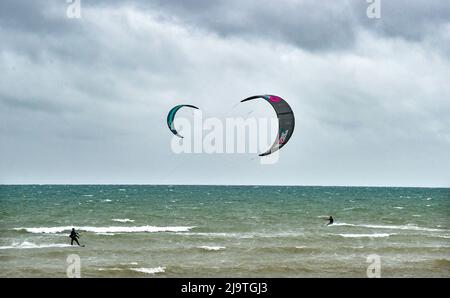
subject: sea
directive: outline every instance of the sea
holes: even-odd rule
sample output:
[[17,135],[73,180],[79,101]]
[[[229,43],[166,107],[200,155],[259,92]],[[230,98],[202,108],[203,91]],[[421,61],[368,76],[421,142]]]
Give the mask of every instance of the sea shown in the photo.
[[[324,277],[450,277],[450,188],[345,187],[289,186],[98,185],[0,185],[0,277],[72,277],[74,273],[84,277]],[[74,227],[79,234],[81,247],[70,244],[69,232]],[[329,215],[335,219],[334,224],[327,226]]]

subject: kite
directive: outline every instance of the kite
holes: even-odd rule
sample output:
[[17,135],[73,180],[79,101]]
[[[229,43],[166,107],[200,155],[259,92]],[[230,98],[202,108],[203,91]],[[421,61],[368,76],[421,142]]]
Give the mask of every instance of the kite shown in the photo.
[[176,114],[180,108],[184,107],[188,107],[196,109],[198,109],[198,107],[191,105],[177,105],[170,110],[167,117],[167,123],[169,128],[172,132],[172,133],[181,138],[183,138],[184,137],[180,135],[175,128],[174,123],[174,119]]
[[278,121],[278,133],[277,138],[271,147],[265,152],[258,156],[265,156],[270,154],[280,149],[288,142],[291,137],[293,133],[295,124],[295,120],[293,112],[291,108],[287,102],[279,96],[271,95],[257,95],[246,98],[240,102],[243,102],[260,98],[264,99],[271,104],[275,111],[277,115]]

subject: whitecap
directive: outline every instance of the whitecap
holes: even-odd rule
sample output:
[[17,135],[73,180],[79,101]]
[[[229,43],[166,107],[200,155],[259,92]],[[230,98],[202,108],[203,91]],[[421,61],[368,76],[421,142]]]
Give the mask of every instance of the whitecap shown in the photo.
[[450,236],[448,235],[436,235],[436,237],[448,239],[450,239]]
[[360,224],[340,223],[335,223],[331,225],[328,227],[339,226],[345,226],[362,227],[366,228],[383,229],[389,229],[408,230],[423,231],[434,232],[438,232],[447,231],[443,229],[421,227],[413,225],[380,225]]
[[165,226],[167,227],[150,226],[134,226],[130,227],[116,226],[101,227],[83,226],[68,226],[50,227],[14,228],[14,230],[24,230],[30,233],[37,233],[50,234],[61,233],[66,231],[70,231],[74,227],[77,231],[81,231],[97,233],[127,233],[150,232],[185,232],[191,230],[194,226]]
[[219,246],[199,246],[198,248],[210,251],[217,251],[225,249],[227,247]]
[[372,238],[389,237],[390,235],[394,235],[395,234],[381,233],[377,233],[373,234],[337,234],[345,238],[368,238],[366,237]]
[[148,268],[130,268],[130,270],[131,270],[142,273],[151,274],[161,273],[165,272],[166,267],[164,267],[158,266],[160,267]]
[[67,244],[58,243],[38,244],[36,244],[31,242],[25,241],[21,243],[13,243],[12,245],[8,246],[0,246],[0,249],[32,249],[51,248],[60,248],[71,247],[71,245]]
[[120,271],[124,270],[121,268],[113,267],[111,268],[99,268],[96,270],[101,271]]
[[124,219],[110,219],[113,221],[125,223],[128,222],[134,222],[135,220],[130,219],[126,218]]

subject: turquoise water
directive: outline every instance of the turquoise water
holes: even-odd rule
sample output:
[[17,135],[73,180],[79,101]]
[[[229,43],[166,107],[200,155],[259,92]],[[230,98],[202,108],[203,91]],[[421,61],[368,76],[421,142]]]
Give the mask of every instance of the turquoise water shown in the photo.
[[[412,188],[241,186],[161,186],[109,185],[77,186],[52,185],[8,186],[2,185],[0,191],[0,277],[66,277],[67,255],[76,254],[81,258],[81,277],[366,277],[368,255],[377,254],[380,258],[381,277],[450,277],[450,189]],[[72,225],[81,233],[80,242],[87,247],[70,246],[68,234]],[[331,215],[335,218],[335,224],[327,227],[325,217]]]

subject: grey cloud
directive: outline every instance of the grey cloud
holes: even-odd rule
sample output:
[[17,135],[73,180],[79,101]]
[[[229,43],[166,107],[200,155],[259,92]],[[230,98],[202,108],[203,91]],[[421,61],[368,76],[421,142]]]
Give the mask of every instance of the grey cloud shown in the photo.
[[3,105],[13,109],[23,109],[32,111],[37,112],[62,112],[62,107],[48,100],[43,100],[39,98],[21,98],[0,93],[0,105],[3,104]]
[[71,31],[80,32],[80,29],[77,23],[67,18],[66,12],[67,4],[65,0],[60,1],[56,0],[52,0],[48,1],[44,0],[29,1],[25,0],[2,0],[0,3],[0,24],[2,28],[7,28],[16,32],[32,32],[37,35],[64,35]]
[[[1,20],[0,36],[1,40],[0,65],[3,76],[0,82],[0,130],[2,142],[0,149],[0,180],[9,182],[154,183],[250,183],[311,184],[367,184],[446,185],[445,170],[435,164],[449,165],[450,125],[448,118],[450,89],[446,84],[449,73],[448,61],[434,51],[445,42],[442,35],[434,35],[436,43],[429,43],[425,32],[445,25],[446,11],[434,19],[443,2],[435,1],[421,14],[422,2],[417,2],[403,15],[392,14],[397,24],[389,19],[372,21],[365,19],[365,0],[356,5],[351,1],[328,1],[326,5],[315,1],[288,2],[268,1],[82,1],[83,17],[79,20],[65,20],[65,2],[41,2],[27,6],[20,2],[2,2],[3,8],[18,5],[20,9]],[[286,98],[295,110],[298,124],[294,136],[284,149],[279,164],[265,169],[249,156],[233,155],[174,155],[170,149],[171,136],[164,119],[169,108],[182,101],[200,106],[208,117],[244,116],[254,107],[249,105],[233,108],[241,98],[260,92],[278,94]],[[390,2],[382,1],[384,13],[389,13]],[[417,27],[407,29],[415,17],[419,19]],[[272,115],[270,109],[262,109],[261,114],[266,117]],[[267,171],[278,174],[267,181]],[[220,170],[211,175],[211,165]],[[27,17],[22,24],[13,20]],[[390,37],[402,37],[401,43]],[[369,32],[361,36],[360,28]],[[40,12],[22,11],[35,8]],[[237,174],[245,171],[245,178]]]
[[[148,9],[161,12],[187,24],[212,31],[222,36],[229,37],[237,36],[250,39],[270,39],[288,43],[309,50],[341,50],[353,46],[357,29],[364,29],[384,36],[402,38],[415,41],[427,40],[430,35],[437,34],[450,23],[450,2],[443,0],[430,1],[426,0],[419,0],[415,1],[401,0],[381,1],[381,19],[368,19],[366,12],[369,4],[366,0],[344,1],[327,1],[325,6],[323,2],[314,0],[296,1],[287,0],[277,1],[228,0],[208,1],[193,0],[181,1],[168,1],[164,0],[146,1],[130,0],[126,2],[137,6],[141,9]],[[113,2],[107,1],[102,4],[119,5],[122,1]]]
[[[343,50],[353,47],[358,29],[364,29],[383,36],[407,39],[413,41],[421,41],[448,29],[450,21],[450,2],[443,0],[430,1],[426,0],[409,1],[403,0],[381,1],[381,19],[369,19],[366,14],[368,4],[366,0],[344,1],[328,1],[325,6],[321,1],[307,0],[302,1],[288,0],[275,1],[265,0],[258,1],[248,0],[224,0],[208,1],[194,0],[178,1],[156,0],[151,1],[131,0],[120,1],[108,0],[99,1],[82,1],[82,9],[92,7],[100,9],[108,8],[119,9],[127,5],[143,11],[147,10],[157,14],[163,19],[180,22],[193,27],[210,31],[225,37],[239,37],[251,40],[276,40],[282,43],[287,43],[307,50],[316,51]],[[67,3],[63,1],[21,1],[7,0],[0,3],[0,18],[2,26],[26,32],[31,30],[36,34],[55,34],[62,35],[87,33],[83,23],[68,19],[65,14]]]

